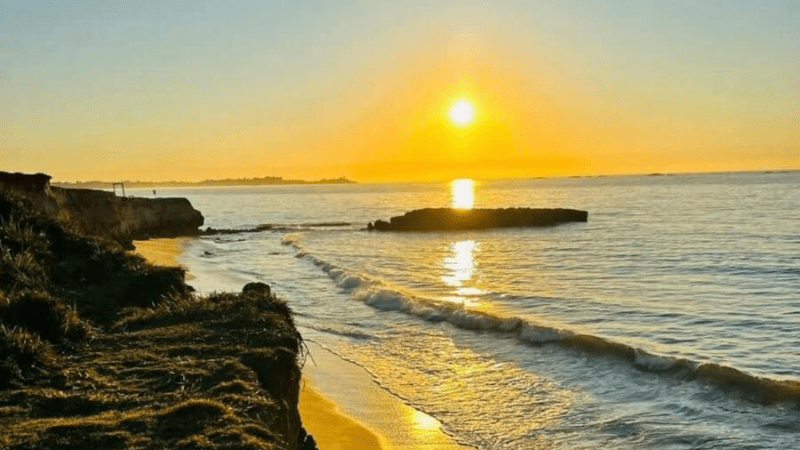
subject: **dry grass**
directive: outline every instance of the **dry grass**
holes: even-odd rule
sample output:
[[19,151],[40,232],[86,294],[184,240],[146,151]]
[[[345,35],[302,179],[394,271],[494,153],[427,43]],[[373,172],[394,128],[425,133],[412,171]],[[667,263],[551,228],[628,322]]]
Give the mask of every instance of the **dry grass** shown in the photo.
[[0,296],[0,323],[10,326],[23,328],[52,343],[62,343],[68,341],[79,341],[89,334],[91,327],[79,317],[72,307],[42,291],[20,291],[8,296]]
[[55,353],[51,345],[43,341],[39,336],[24,329],[10,328],[0,322],[0,390],[22,385],[46,374],[47,368],[53,365],[55,358]]

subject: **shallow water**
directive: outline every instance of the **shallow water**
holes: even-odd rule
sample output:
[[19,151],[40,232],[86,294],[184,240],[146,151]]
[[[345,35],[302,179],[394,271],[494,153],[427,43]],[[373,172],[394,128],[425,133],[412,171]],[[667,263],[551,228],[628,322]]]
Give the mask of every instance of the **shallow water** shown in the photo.
[[203,237],[188,244],[182,259],[198,277],[191,282],[201,291],[238,290],[246,281],[266,281],[294,307],[302,334],[367,369],[385,389],[439,420],[456,441],[483,449],[574,448],[793,448],[800,439],[800,355],[800,172],[493,181],[475,184],[475,207],[565,207],[589,210],[589,222],[545,228],[429,233],[371,233],[363,230],[367,222],[427,206],[450,206],[450,192],[446,183],[160,189],[159,195],[185,196],[205,215],[208,227],[245,229],[264,224],[275,225],[271,231]]

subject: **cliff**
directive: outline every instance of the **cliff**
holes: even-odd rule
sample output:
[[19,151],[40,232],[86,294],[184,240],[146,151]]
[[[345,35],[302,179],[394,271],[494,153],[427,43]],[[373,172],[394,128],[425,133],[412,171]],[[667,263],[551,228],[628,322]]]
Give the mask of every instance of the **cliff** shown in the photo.
[[[0,448],[14,450],[45,449],[153,449],[157,448],[310,450],[316,447],[301,425],[298,404],[303,346],[289,307],[263,283],[248,284],[241,293],[197,297],[184,281],[184,269],[156,266],[107,242],[73,232],[51,217],[32,212],[31,200],[15,198],[0,191],[0,430]],[[47,188],[44,177],[22,177],[33,191]]]
[[32,175],[15,173],[0,172],[0,190],[27,199],[36,211],[53,217],[57,217],[71,224],[84,234],[107,237],[128,246],[133,239],[145,239],[149,237],[168,237],[182,235],[196,234],[204,221],[202,214],[193,208],[190,202],[183,198],[162,198],[154,199],[117,196],[113,193],[99,190],[59,188],[50,185],[50,176],[43,174]]
[[522,208],[486,209],[426,208],[405,213],[404,215],[391,218],[389,222],[381,220],[368,224],[368,230],[387,231],[437,231],[460,230],[476,230],[494,228],[551,226],[571,222],[586,222],[588,218],[588,212],[574,209],[544,209]]

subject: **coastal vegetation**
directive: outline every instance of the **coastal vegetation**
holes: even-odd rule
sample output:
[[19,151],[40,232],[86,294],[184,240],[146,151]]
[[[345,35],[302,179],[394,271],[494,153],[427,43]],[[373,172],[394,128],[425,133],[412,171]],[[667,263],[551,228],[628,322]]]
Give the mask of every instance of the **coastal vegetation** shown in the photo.
[[261,283],[253,283],[238,294],[223,293],[200,297],[184,281],[184,268],[155,266],[112,241],[80,234],[69,224],[33,212],[28,201],[0,192],[0,428],[0,447],[12,449],[87,448],[126,449],[169,448],[224,449],[315,449],[314,441],[301,427],[297,405],[304,348],[288,306]]

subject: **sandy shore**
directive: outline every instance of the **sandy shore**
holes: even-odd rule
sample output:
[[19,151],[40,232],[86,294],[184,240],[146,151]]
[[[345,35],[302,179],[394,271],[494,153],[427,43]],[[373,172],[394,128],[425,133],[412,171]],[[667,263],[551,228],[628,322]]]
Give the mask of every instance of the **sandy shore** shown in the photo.
[[347,449],[360,450],[384,450],[388,448],[384,439],[347,415],[342,414],[337,405],[333,402],[319,393],[307,378],[304,378],[300,396],[300,409],[303,425],[309,433],[313,435],[320,449],[325,450],[343,450]]
[[[159,238],[132,242],[136,248],[135,253],[139,254],[152,263],[164,266],[181,266],[178,259],[184,244],[189,238]],[[187,271],[184,279],[190,280],[195,277]]]
[[133,243],[136,248],[134,252],[144,257],[152,263],[164,266],[181,266],[177,259],[181,252],[183,244],[188,238],[158,238],[148,240],[134,241]]

